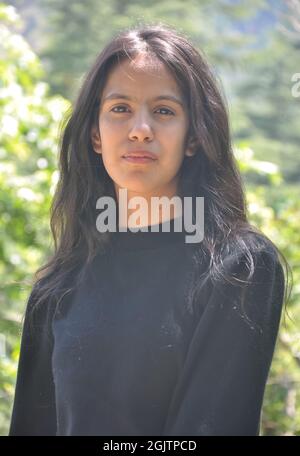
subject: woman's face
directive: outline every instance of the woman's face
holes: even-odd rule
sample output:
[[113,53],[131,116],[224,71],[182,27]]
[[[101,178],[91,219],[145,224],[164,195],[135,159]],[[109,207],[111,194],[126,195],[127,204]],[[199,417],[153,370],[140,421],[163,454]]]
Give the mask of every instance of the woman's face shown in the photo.
[[[184,101],[176,82],[164,64],[157,59],[149,61],[146,56],[139,56],[132,61],[126,60],[117,65],[110,73],[102,94],[99,113],[99,124],[100,138],[96,127],[92,131],[92,142],[95,151],[101,154],[105,168],[114,183],[116,192],[121,188],[126,188],[131,195],[145,196],[150,195],[171,197],[177,194],[178,182],[178,174],[185,155],[193,155],[190,151],[184,147],[188,126],[188,117]],[[148,151],[154,154],[155,159],[144,162],[135,162],[125,159],[124,155],[135,151]]]

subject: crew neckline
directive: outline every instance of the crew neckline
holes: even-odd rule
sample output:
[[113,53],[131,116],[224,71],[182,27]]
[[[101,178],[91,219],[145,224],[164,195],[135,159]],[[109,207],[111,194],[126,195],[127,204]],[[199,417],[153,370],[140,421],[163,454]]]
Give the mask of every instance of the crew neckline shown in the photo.
[[[185,243],[185,237],[186,233],[184,229],[183,217],[181,214],[179,217],[173,218],[154,225],[147,225],[148,231],[141,231],[141,229],[135,232],[128,229],[125,231],[119,231],[117,226],[117,231],[112,233],[112,244],[119,250],[154,249],[169,246],[173,244],[180,244]],[[175,231],[175,220],[181,219],[182,231]],[[163,229],[167,230],[170,223],[170,231],[163,231]],[[146,230],[146,227],[142,228]]]

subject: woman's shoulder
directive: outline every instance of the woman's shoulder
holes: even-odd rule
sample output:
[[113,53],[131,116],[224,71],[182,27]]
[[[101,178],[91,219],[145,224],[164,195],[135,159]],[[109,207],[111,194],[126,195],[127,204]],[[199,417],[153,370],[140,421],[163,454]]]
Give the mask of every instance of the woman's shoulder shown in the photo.
[[27,302],[25,308],[25,312],[24,316],[27,316],[30,320],[39,322],[40,321],[51,321],[52,314],[55,312],[58,304],[63,298],[65,293],[65,288],[59,286],[55,289],[50,288],[50,277],[46,275],[35,279],[31,285],[31,288],[28,294]]
[[254,267],[258,263],[267,263],[280,264],[279,255],[279,251],[274,242],[261,232],[257,231],[245,231],[239,233],[234,240],[229,246],[223,257],[224,262],[229,265],[232,264],[241,265],[245,263],[252,263]]
[[237,288],[248,286],[252,287],[260,286],[265,287],[277,283],[277,286],[283,289],[285,282],[285,277],[283,264],[280,258],[280,251],[270,239],[262,233],[254,231],[241,232],[227,247],[227,251],[223,252],[222,258],[217,268],[217,279],[214,283],[215,287],[222,287],[223,291],[228,289],[228,293],[232,293],[232,287]]

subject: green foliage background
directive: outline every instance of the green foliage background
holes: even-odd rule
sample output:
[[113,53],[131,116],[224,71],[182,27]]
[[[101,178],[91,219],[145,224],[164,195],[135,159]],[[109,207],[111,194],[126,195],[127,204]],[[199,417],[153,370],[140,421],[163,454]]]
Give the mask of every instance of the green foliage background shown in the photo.
[[[300,9],[290,9],[290,1],[278,1],[275,13],[273,1],[233,2],[224,0],[202,1],[126,1],[116,0],[99,3],[95,0],[61,2],[57,0],[19,1],[0,5],[0,234],[0,435],[7,435],[12,405],[21,337],[22,319],[34,272],[45,260],[53,248],[49,224],[49,209],[58,174],[57,167],[58,138],[62,127],[62,120],[81,83],[81,78],[103,45],[119,30],[139,23],[160,21],[176,27],[185,34],[206,53],[227,94],[236,156],[244,178],[247,195],[249,216],[281,249],[292,267],[294,286],[288,308],[288,315],[284,314],[265,395],[262,419],[261,435],[300,435],[300,239],[299,228],[300,212],[299,189],[300,157],[297,152],[300,138],[299,117],[300,98],[291,95],[292,75],[300,72],[299,56],[300,36],[292,24],[300,20]],[[271,20],[253,32],[253,25],[258,24],[267,12]]]

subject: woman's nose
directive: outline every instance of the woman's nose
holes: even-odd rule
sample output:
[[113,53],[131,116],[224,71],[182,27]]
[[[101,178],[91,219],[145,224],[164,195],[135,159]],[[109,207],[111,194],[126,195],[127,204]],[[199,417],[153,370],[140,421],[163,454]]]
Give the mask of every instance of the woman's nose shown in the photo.
[[132,119],[132,125],[129,132],[129,138],[141,141],[154,139],[153,138],[153,131],[149,114],[144,111],[145,112],[139,113],[137,113]]

